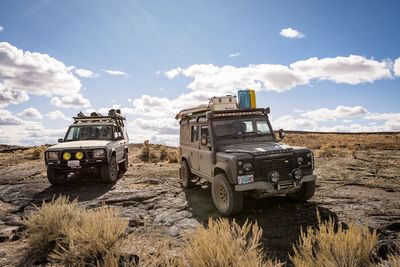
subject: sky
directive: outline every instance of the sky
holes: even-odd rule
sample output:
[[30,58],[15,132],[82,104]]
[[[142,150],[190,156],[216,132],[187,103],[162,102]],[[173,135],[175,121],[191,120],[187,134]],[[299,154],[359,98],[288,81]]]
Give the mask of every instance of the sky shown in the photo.
[[210,97],[237,93],[238,89],[253,88],[257,91],[257,107],[271,107],[270,118],[274,129],[349,132],[400,131],[400,38],[398,13],[400,6],[399,1],[312,1],[221,1],[195,0],[177,1],[135,0],[113,1],[99,0],[77,1],[46,0],[28,1],[1,0],[0,5],[0,143],[30,145],[53,143],[64,135],[74,116],[80,111],[87,113],[95,111],[105,113],[111,108],[120,108],[127,117],[130,142],[142,142],[147,139],[154,143],[177,145],[179,130],[175,115],[180,109],[206,103]]

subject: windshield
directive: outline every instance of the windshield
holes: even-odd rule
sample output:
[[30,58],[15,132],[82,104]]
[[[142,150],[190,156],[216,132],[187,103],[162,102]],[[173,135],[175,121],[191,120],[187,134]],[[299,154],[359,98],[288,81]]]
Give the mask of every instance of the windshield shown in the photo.
[[252,117],[248,118],[230,119],[218,120],[214,120],[213,124],[215,136],[217,140],[237,138],[252,136],[252,137],[271,136],[270,128],[267,121],[265,117]]
[[70,127],[66,137],[65,141],[89,140],[112,140],[112,127],[109,125],[87,125],[85,126],[74,126]]

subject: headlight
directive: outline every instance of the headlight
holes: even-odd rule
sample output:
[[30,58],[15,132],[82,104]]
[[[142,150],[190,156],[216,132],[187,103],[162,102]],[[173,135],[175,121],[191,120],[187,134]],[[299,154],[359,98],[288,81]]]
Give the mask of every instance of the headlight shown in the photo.
[[296,180],[300,180],[303,176],[302,170],[301,169],[297,169],[293,171],[293,176]]
[[243,164],[243,162],[242,161],[238,161],[237,165],[238,163],[238,166],[242,166]]
[[272,182],[277,183],[279,180],[279,172],[275,171],[273,171],[269,173],[269,178],[270,178]]
[[51,161],[52,160],[58,160],[58,152],[47,152],[47,159]]
[[243,168],[244,168],[246,172],[247,170],[247,172],[252,170],[253,166],[252,163],[248,162],[243,164]]
[[297,156],[297,161],[299,165],[302,165],[304,161],[304,158],[300,156],[298,158]]
[[67,161],[71,159],[71,153],[68,152],[64,152],[63,155],[63,159]]
[[75,158],[78,160],[80,160],[84,157],[84,153],[80,151],[75,154]]
[[93,153],[93,157],[96,158],[100,158],[105,157],[105,150],[103,149],[96,149],[98,150],[94,150]]

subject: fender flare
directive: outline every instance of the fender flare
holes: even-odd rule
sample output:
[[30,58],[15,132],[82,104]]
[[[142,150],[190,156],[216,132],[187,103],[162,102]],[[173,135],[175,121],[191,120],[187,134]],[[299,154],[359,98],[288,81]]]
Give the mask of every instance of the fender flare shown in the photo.
[[181,162],[183,162],[185,160],[187,163],[190,169],[191,169],[192,165],[191,167],[191,163],[189,159],[190,157],[189,158],[188,154],[184,153],[186,154],[182,154],[181,157]]
[[229,183],[231,184],[235,184],[236,182],[235,180],[234,182],[234,177],[232,173],[231,168],[229,168],[229,165],[225,162],[220,162],[216,164],[214,168],[214,177],[218,174],[222,173],[226,173],[225,174],[227,178]]

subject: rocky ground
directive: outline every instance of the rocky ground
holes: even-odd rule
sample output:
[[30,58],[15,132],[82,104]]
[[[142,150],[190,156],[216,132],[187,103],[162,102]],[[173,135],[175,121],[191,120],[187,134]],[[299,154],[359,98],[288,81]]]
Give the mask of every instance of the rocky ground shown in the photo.
[[[0,266],[16,266],[26,263],[27,251],[27,239],[22,220],[25,214],[34,210],[34,205],[40,206],[43,201],[48,201],[60,194],[79,199],[79,202],[90,207],[106,204],[119,209],[122,215],[129,219],[129,240],[123,245],[127,253],[137,253],[141,251],[149,254],[162,244],[168,243],[171,253],[179,250],[181,234],[186,230],[195,228],[199,223],[206,224],[209,217],[219,217],[211,200],[210,188],[199,187],[186,191],[180,187],[178,175],[179,164],[166,162],[144,163],[137,159],[138,147],[131,148],[129,171],[114,185],[97,184],[86,177],[76,177],[69,183],[60,187],[51,186],[46,179],[44,160],[26,158],[26,151],[14,151],[0,154]],[[316,173],[319,177],[315,196],[306,203],[294,203],[283,197],[278,197],[260,200],[246,199],[243,212],[234,218],[241,223],[247,220],[256,221],[263,229],[263,243],[269,255],[276,256],[287,262],[287,253],[291,251],[292,243],[298,239],[300,228],[316,224],[318,220],[318,212],[324,220],[330,216],[343,223],[347,223],[352,220],[361,223],[367,223],[371,227],[377,229],[381,237],[381,246],[380,253],[384,253],[392,243],[399,242],[400,232],[400,150],[365,149],[350,153],[344,153],[340,156],[316,158]],[[34,256],[30,262],[35,262]]]

